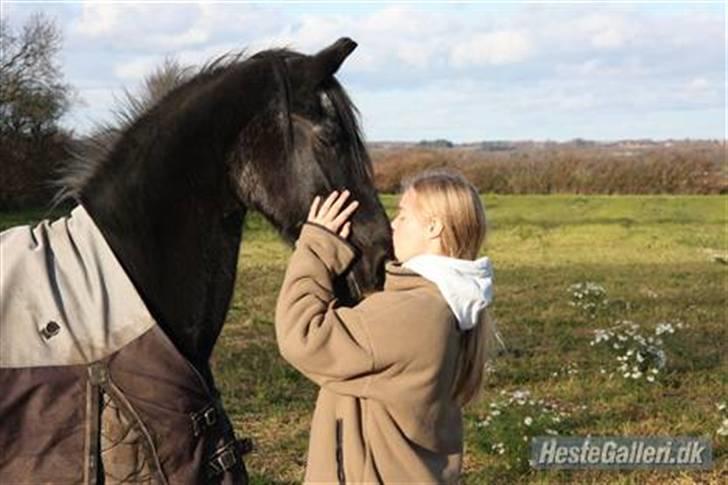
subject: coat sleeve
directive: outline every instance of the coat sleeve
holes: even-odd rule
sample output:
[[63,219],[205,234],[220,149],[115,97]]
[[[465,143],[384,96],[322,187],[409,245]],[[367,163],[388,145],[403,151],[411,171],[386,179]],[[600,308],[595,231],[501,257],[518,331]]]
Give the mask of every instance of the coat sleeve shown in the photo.
[[277,300],[275,312],[275,330],[279,350],[284,359],[320,386],[329,388],[343,394],[361,395],[365,392],[374,369],[374,361],[371,344],[362,320],[361,310],[356,307],[339,307],[333,292],[333,279],[344,272],[356,256],[356,249],[346,240],[324,226],[310,222],[305,222],[288,264]]

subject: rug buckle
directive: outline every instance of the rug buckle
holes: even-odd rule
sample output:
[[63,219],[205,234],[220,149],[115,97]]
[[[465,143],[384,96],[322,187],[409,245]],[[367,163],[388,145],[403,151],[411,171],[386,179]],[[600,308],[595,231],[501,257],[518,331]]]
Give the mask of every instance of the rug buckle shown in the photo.
[[194,436],[198,436],[207,428],[214,426],[217,422],[217,412],[215,404],[211,403],[200,411],[195,413],[191,413],[190,417],[192,421]]

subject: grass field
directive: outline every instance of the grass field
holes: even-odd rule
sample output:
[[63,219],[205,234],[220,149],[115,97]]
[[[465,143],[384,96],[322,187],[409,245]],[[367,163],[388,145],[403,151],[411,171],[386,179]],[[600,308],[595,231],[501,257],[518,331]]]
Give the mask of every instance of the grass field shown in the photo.
[[[482,400],[466,412],[465,483],[664,483],[719,483],[728,481],[728,429],[719,432],[728,415],[728,389],[726,295],[728,263],[728,198],[724,196],[505,196],[483,195],[491,227],[484,253],[492,258],[495,277],[495,299],[492,308],[508,348],[495,359]],[[224,330],[216,349],[213,365],[227,407],[240,435],[253,436],[258,449],[246,459],[255,483],[288,483],[302,480],[309,425],[316,389],[278,356],[272,325],[274,305],[290,251],[260,216],[254,213],[246,222],[236,290]],[[584,436],[700,436],[712,439],[714,466],[709,472],[667,471],[535,471],[526,462],[529,436],[553,434]],[[42,213],[0,214],[0,228],[32,220]],[[390,194],[381,196],[391,217],[396,198]]]

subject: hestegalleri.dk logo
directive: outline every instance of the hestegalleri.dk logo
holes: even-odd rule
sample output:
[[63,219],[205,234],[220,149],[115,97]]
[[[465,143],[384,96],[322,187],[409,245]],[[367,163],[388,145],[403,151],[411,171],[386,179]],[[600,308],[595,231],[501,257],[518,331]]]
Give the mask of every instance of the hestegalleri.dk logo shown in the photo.
[[530,465],[537,469],[555,468],[568,469],[588,468],[597,469],[656,469],[660,468],[677,469],[709,469],[712,465],[712,447],[709,439],[692,437],[595,437],[540,436],[532,438]]

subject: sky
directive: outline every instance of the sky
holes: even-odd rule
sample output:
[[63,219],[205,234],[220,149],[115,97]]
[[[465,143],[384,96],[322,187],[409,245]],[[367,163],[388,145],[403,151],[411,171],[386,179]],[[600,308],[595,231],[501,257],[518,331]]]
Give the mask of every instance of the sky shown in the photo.
[[223,53],[245,49],[249,54],[265,48],[286,46],[311,55],[345,35],[359,43],[336,75],[360,111],[363,131],[368,141],[412,141],[444,139],[459,143],[495,140],[544,140],[565,141],[577,138],[605,141],[640,138],[665,139],[726,138],[726,78],[727,14],[724,2],[675,1],[443,2],[131,2],[25,2],[0,0],[0,15],[14,28],[20,28],[32,12],[43,12],[56,21],[65,38],[59,60],[66,80],[76,89],[78,99],[61,123],[81,134],[88,133],[95,124],[112,118],[114,106],[125,88],[135,93],[149,74],[169,56],[185,64],[199,65]]

